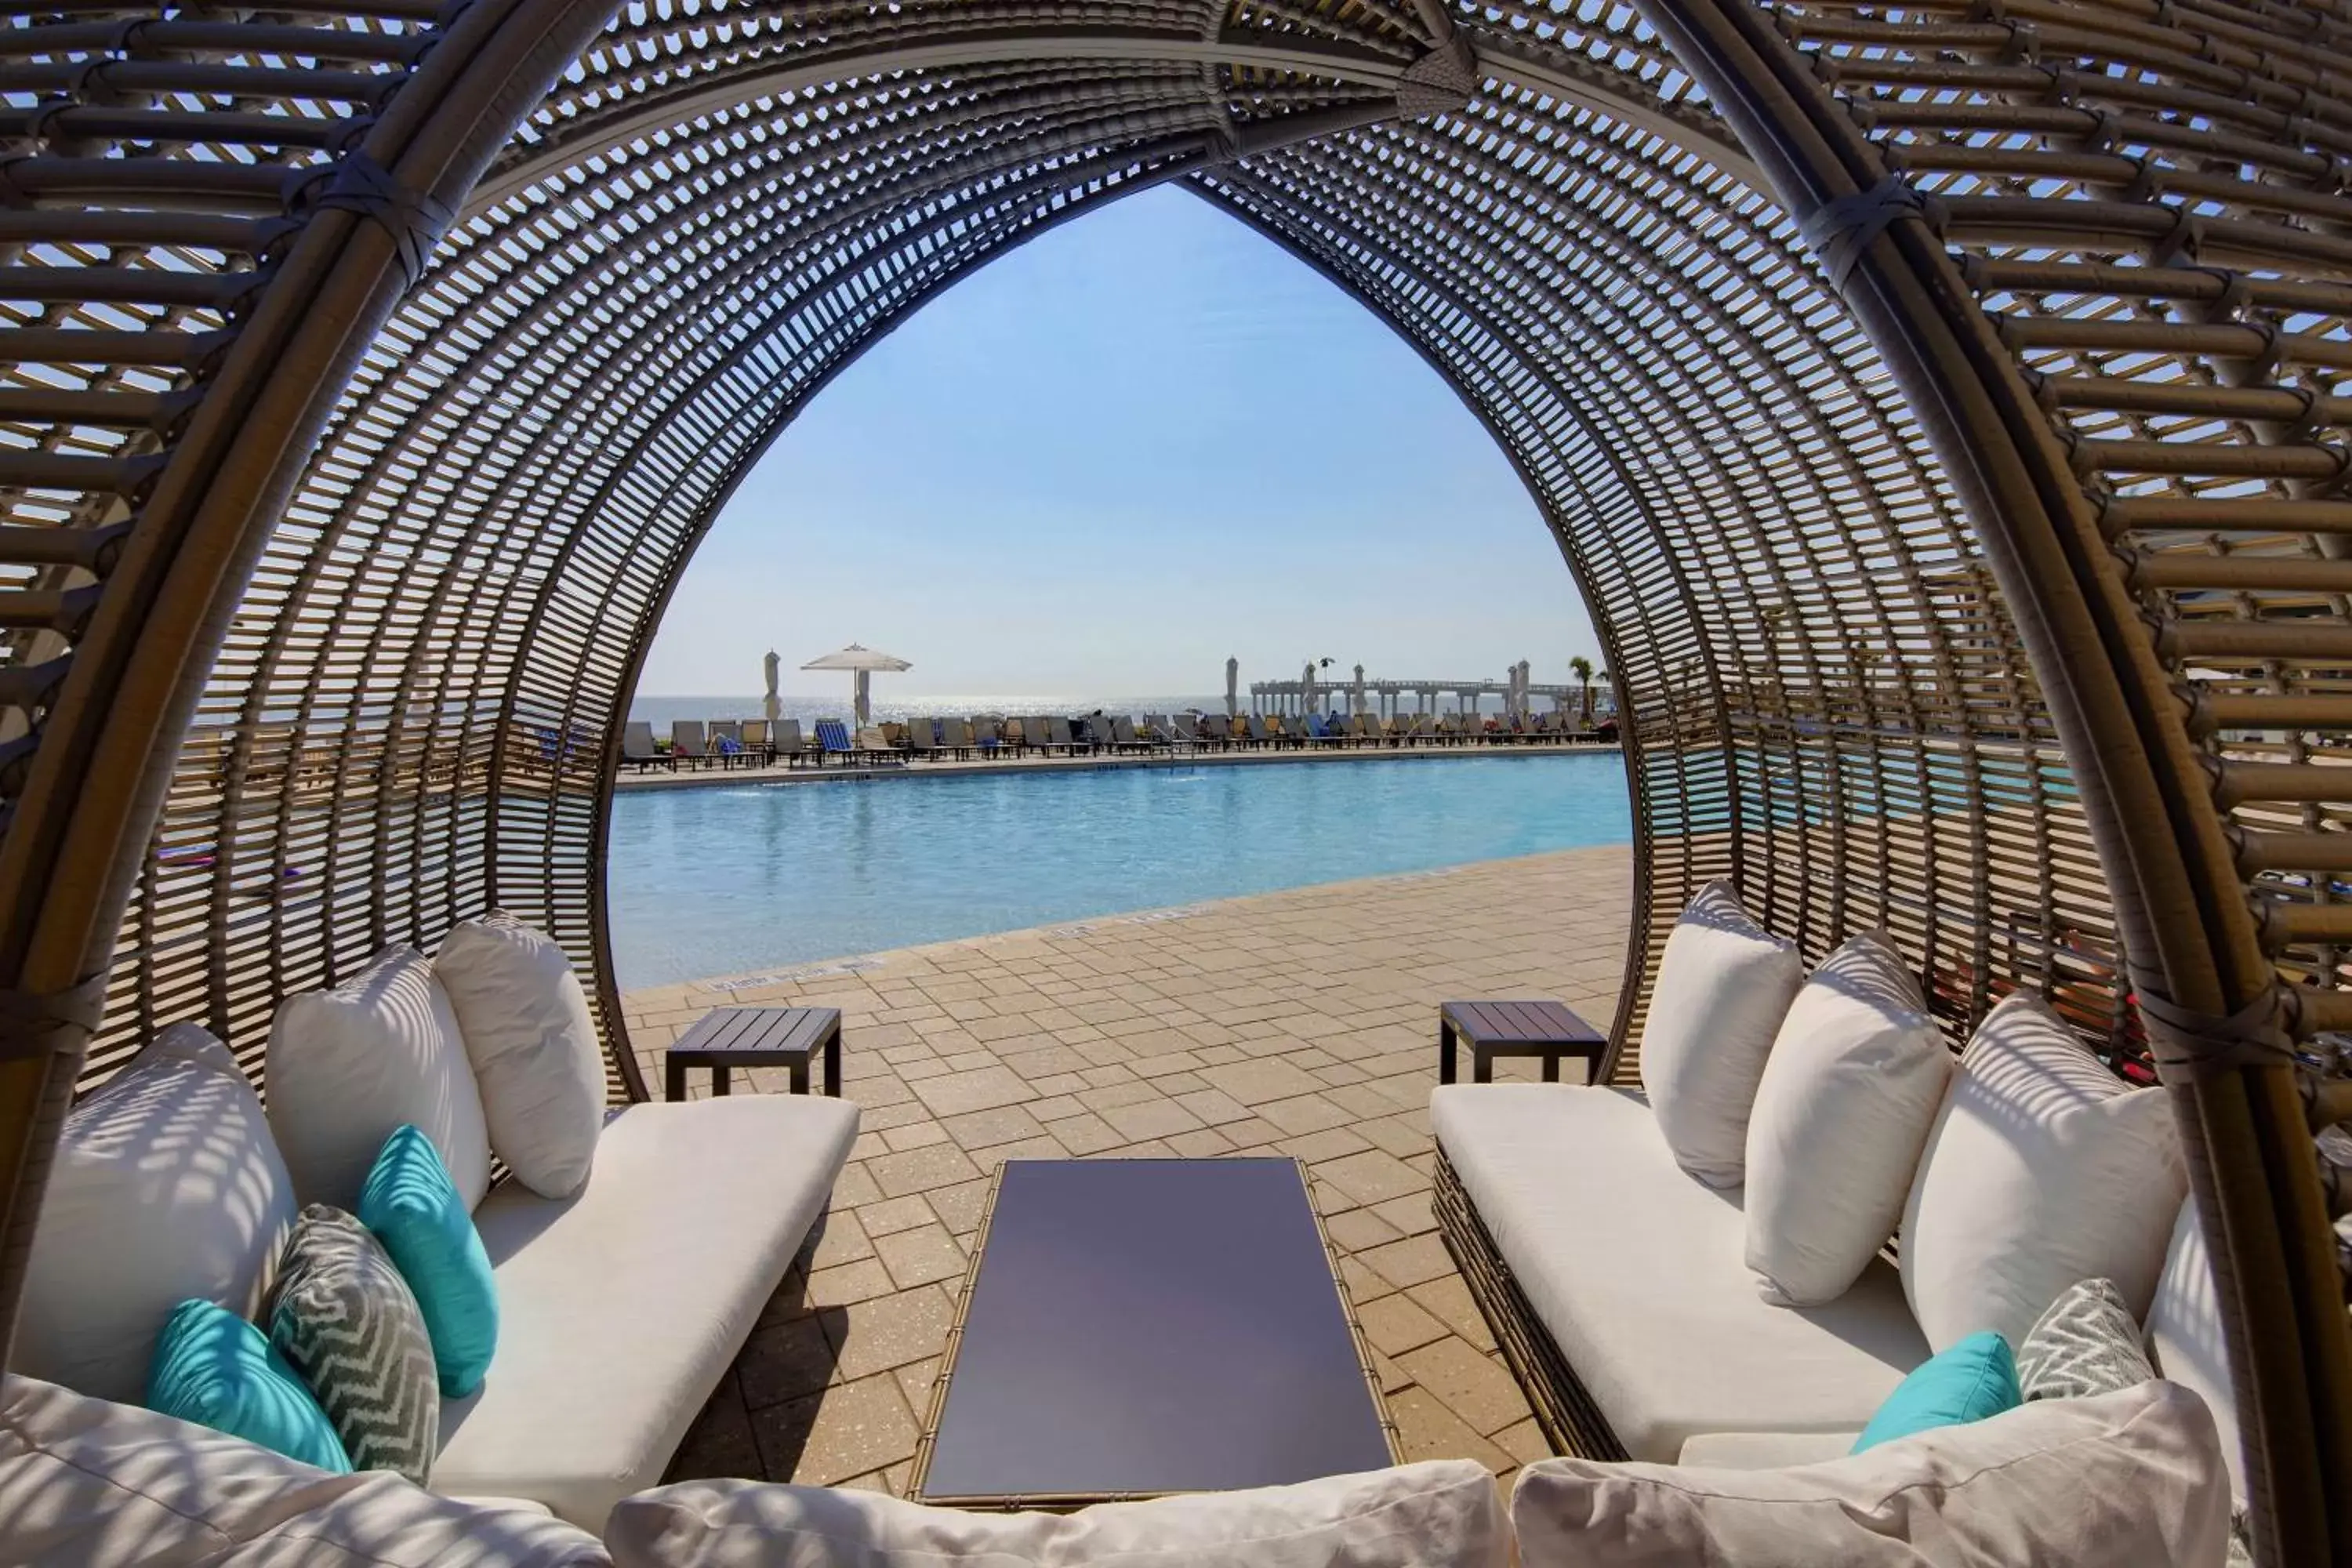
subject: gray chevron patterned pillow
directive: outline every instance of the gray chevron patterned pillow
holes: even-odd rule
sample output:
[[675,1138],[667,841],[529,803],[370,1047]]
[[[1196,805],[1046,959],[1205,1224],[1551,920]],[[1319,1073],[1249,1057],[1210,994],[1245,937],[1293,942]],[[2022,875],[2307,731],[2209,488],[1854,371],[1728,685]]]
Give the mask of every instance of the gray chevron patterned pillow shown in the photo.
[[2142,1331],[2116,1286],[2105,1278],[2080,1281],[2062,1293],[2042,1314],[2017,1349],[2019,1385],[2026,1400],[2093,1396],[2147,1383],[2158,1375],[2144,1349]]
[[437,1376],[428,1333],[415,1297],[379,1242],[353,1215],[327,1205],[305,1207],[284,1254],[268,1321],[270,1342],[309,1384],[341,1440],[354,1468],[394,1470],[422,1487],[428,1479],[437,1441],[439,1405]]

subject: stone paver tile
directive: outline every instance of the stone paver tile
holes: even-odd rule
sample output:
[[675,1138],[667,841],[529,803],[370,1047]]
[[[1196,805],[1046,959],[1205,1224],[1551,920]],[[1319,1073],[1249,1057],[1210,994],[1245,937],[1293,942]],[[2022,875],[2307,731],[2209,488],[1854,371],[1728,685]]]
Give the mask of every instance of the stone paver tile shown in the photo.
[[1451,1272],[1410,1287],[1408,1293],[1418,1304],[1445,1322],[1453,1331],[1483,1352],[1491,1352],[1496,1346],[1490,1331],[1463,1279],[1455,1273]]
[[945,1117],[1017,1103],[1036,1097],[1024,1079],[1001,1065],[989,1065],[921,1079],[913,1085],[916,1093],[936,1116]]
[[916,1415],[919,1425],[927,1422],[941,1361],[940,1357],[931,1357],[897,1368],[894,1373],[910,1411]]
[[1285,1060],[1276,1059],[1247,1059],[1228,1064],[1206,1066],[1198,1071],[1213,1086],[1244,1104],[1258,1108],[1269,1102],[1316,1092],[1323,1087],[1312,1075]]
[[1201,1128],[1195,1130],[1170,1134],[1164,1140],[1170,1148],[1184,1158],[1211,1158],[1229,1153],[1234,1150],[1231,1142],[1213,1128]]
[[1118,1146],[1127,1140],[1100,1117],[1089,1112],[1084,1112],[1079,1115],[1056,1121],[1049,1124],[1050,1134],[1072,1154],[1083,1156]]
[[1528,1403],[1507,1369],[1458,1337],[1449,1334],[1396,1357],[1402,1368],[1464,1421],[1484,1435],[1496,1434],[1529,1416]]
[[1474,1430],[1429,1391],[1415,1384],[1390,1396],[1390,1409],[1399,1427],[1399,1439],[1403,1459],[1409,1463],[1435,1458],[1471,1458],[1499,1473],[1515,1466],[1513,1457]]
[[945,1134],[969,1152],[1035,1136],[1045,1131],[1037,1119],[1025,1107],[1011,1106],[947,1117],[940,1124]]
[[733,1373],[725,1375],[689,1428],[664,1477],[665,1481],[761,1476],[765,1473],[753,1426]]
[[1249,1109],[1217,1089],[1211,1088],[1175,1095],[1175,1100],[1202,1123],[1213,1126],[1246,1120],[1253,1115]]
[[920,1121],[884,1131],[879,1135],[890,1152],[897,1152],[929,1146],[950,1141],[951,1135],[940,1122],[927,1119]]
[[1368,1250],[1400,1238],[1400,1233],[1377,1216],[1373,1211],[1360,1208],[1325,1217],[1325,1227],[1334,1244],[1346,1252]]
[[868,1237],[877,1237],[930,1223],[934,1216],[921,1194],[911,1194],[870,1205],[856,1212]]
[[1403,1234],[1413,1235],[1436,1230],[1437,1224],[1429,1194],[1418,1193],[1371,1205],[1371,1212]]
[[831,1207],[837,1209],[854,1209],[876,1201],[884,1196],[869,1172],[861,1163],[851,1163],[836,1176],[830,1198]]
[[1377,1351],[1395,1358],[1448,1335],[1446,1326],[1414,1304],[1408,1297],[1400,1292],[1359,1309],[1358,1318],[1368,1340]]
[[878,1258],[868,1258],[838,1266],[812,1271],[807,1278],[805,1302],[811,1310],[842,1306],[891,1292],[896,1288]]
[[978,1168],[964,1152],[950,1142],[908,1152],[880,1156],[867,1163],[873,1176],[884,1194],[893,1197],[925,1192],[969,1179],[979,1173]]
[[872,1256],[873,1248],[856,1211],[829,1211],[821,1218],[819,1226],[803,1248],[803,1259],[811,1269],[822,1269]]
[[[1432,1136],[1425,1126],[1416,1126],[1414,1112],[1376,1121],[1354,1122],[1355,1130],[1371,1143],[1395,1157],[1404,1159],[1428,1152],[1432,1145]],[[1425,1122],[1423,1114],[1418,1119]]]
[[1342,1126],[1357,1120],[1353,1115],[1318,1093],[1260,1104],[1256,1109],[1259,1116],[1293,1135],[1306,1134]]
[[1176,1133],[1195,1130],[1202,1124],[1175,1101],[1158,1098],[1140,1102],[1099,1109],[1098,1113],[1129,1142],[1169,1137]]
[[1031,1102],[1022,1107],[1043,1124],[1059,1120],[1086,1113],[1087,1108],[1073,1093],[1056,1094],[1044,1100]]
[[831,1388],[820,1395],[793,1400],[757,1414],[752,1421],[767,1473],[806,1485],[831,1485],[911,1458],[919,1433],[895,1376],[883,1373]]
[[891,1278],[902,1290],[939,1280],[961,1278],[965,1268],[965,1257],[944,1226],[935,1224],[878,1238],[873,1246]]
[[740,1397],[746,1407],[754,1411],[788,1399],[816,1393],[834,1380],[836,1359],[834,1342],[825,1331],[826,1312],[802,1317],[755,1331],[739,1355],[734,1371],[740,1383]]
[[960,1236],[977,1228],[992,1182],[983,1177],[929,1192],[926,1196],[940,1221],[953,1234]]
[[1339,1277],[1350,1300],[1360,1310],[1367,1304],[1394,1292],[1398,1289],[1353,1255],[1342,1255],[1339,1259]]
[[1295,1137],[1286,1137],[1282,1142],[1283,1151],[1313,1164],[1358,1152],[1368,1147],[1351,1130],[1339,1127],[1332,1127]]
[[1551,1449],[1536,1420],[1531,1417],[1492,1436],[1492,1440],[1523,1466],[1552,1456]]
[[1113,1109],[1159,1100],[1163,1098],[1156,1088],[1144,1081],[1129,1079],[1082,1090],[1077,1097],[1086,1106],[1098,1114]]
[[1316,1169],[1317,1177],[1343,1192],[1359,1204],[1370,1205],[1426,1190],[1430,1183],[1408,1163],[1379,1150],[1371,1150],[1321,1163]]
[[941,1353],[953,1316],[952,1300],[945,1291],[934,1288],[911,1289],[864,1302],[821,1317],[836,1355],[839,1380],[849,1382]]
[[1392,1285],[1402,1289],[1453,1272],[1453,1264],[1439,1237],[1433,1234],[1391,1243],[1360,1255],[1362,1261]]

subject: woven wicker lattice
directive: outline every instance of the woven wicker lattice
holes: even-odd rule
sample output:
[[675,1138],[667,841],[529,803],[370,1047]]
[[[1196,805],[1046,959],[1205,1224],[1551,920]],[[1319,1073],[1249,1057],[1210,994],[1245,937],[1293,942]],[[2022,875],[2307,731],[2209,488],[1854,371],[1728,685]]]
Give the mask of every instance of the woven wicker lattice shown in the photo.
[[[0,41],[9,155],[0,173],[0,598],[9,649],[0,668],[0,1164],[25,1155],[5,1237],[20,1248],[64,1097],[167,1019],[204,1020],[253,1060],[277,999],[498,902],[550,927],[596,975],[607,1031],[617,1026],[600,899],[617,721],[667,593],[730,489],[793,414],[892,324],[1008,246],[1138,188],[1175,182],[1289,248],[1384,318],[1452,382],[1528,479],[1593,611],[1629,726],[1643,899],[1619,1037],[1635,1039],[1656,935],[1699,880],[1731,875],[1759,914],[1818,953],[1851,929],[1885,925],[1918,964],[1954,1037],[2008,989],[2049,993],[2122,1067],[2163,1058],[2241,1313],[2241,1380],[2261,1389],[2258,1515],[2275,1551],[2352,1552],[2352,1365],[2325,1204],[2287,1055],[2291,1042],[2346,1023],[2342,735],[2352,732],[2352,514],[2339,383],[2352,364],[2352,24],[2316,5],[2009,0],[1910,6],[1285,1],[976,0],[891,6],[390,0],[282,13],[30,9]],[[92,1039],[76,1010],[110,964],[110,1010]],[[643,1092],[616,1048],[614,1093]]]

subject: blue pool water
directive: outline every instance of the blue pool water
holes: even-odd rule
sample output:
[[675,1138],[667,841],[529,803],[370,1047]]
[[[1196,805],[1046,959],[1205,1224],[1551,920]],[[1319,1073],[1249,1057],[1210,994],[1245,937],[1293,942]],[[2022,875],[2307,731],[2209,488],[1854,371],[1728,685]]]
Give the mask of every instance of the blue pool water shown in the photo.
[[616,975],[624,989],[730,973],[1116,913],[1631,839],[1622,761],[1608,753],[1581,756],[1491,756],[897,779],[629,792],[615,797],[608,876]]

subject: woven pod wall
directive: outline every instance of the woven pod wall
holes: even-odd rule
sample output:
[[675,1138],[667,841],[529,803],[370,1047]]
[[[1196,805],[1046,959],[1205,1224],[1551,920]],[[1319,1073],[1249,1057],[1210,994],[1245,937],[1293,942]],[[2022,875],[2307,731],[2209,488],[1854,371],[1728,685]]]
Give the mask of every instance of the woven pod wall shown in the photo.
[[[2352,729],[2331,366],[2343,363],[2334,21],[2291,7],[1789,8],[1373,3],[641,6],[388,3],[262,16],[28,12],[0,47],[8,107],[0,470],[10,728],[0,731],[0,979],[15,988],[0,1110],[16,1250],[68,1088],[106,1074],[159,1022],[204,1020],[255,1064],[275,1001],[497,903],[548,925],[594,975],[608,1034],[616,1028],[601,870],[619,721],[668,592],[731,487],[803,405],[895,322],[1003,249],[1130,191],[1174,182],[1248,223],[1379,312],[1454,385],[1526,478],[1591,609],[1628,724],[1640,892],[1619,1041],[1635,1038],[1658,935],[1699,881],[1723,875],[1813,956],[1861,925],[1895,932],[1956,1038],[2000,994],[2041,990],[2129,1071],[2144,1048],[2121,973],[2167,1008],[2158,1047],[2186,1062],[2218,1017],[2272,1018],[2281,963],[2305,1035],[2339,1022],[2332,724]],[[2211,1069],[2171,1068],[2241,1309],[2241,1377],[2276,1447],[2256,1509],[2269,1553],[2350,1552],[2352,1379],[2320,1184],[2276,1028]],[[643,1093],[635,1056],[614,1037],[614,1093]]]

